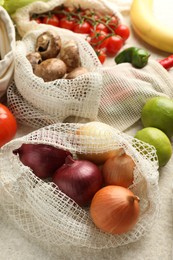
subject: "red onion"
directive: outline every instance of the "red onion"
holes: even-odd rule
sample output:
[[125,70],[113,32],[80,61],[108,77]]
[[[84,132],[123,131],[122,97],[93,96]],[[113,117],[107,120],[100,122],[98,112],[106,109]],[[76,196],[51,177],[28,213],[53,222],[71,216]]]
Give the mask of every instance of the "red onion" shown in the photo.
[[103,180],[101,172],[99,168],[93,163],[89,161],[85,160],[74,160],[71,156],[67,156],[66,161],[65,159],[65,164],[56,171],[53,177],[53,181],[59,188],[59,189],[81,206],[87,206],[93,197],[96,192],[102,187]]
[[62,149],[57,148],[53,146],[44,144],[22,144],[20,148],[14,150],[13,152],[16,156],[18,154],[20,159],[23,164],[31,168],[35,175],[42,179],[48,178],[52,176],[56,170],[64,164],[66,156],[71,155],[70,151],[66,151]]

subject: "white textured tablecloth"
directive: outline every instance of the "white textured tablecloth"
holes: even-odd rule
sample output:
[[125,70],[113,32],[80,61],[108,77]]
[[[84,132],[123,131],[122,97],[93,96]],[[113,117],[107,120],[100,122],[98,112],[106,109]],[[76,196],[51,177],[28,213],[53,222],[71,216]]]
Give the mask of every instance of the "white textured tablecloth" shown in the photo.
[[[87,260],[127,260],[131,259],[140,260],[173,260],[173,216],[172,197],[173,175],[173,157],[164,168],[160,170],[160,178],[159,182],[161,201],[160,214],[159,218],[155,220],[155,223],[151,231],[146,235],[136,242],[128,245],[113,249],[102,250],[92,251],[94,250],[87,251],[81,248],[77,248],[73,250],[57,246],[59,249],[58,255],[53,254],[54,250],[50,252],[45,251],[43,247],[37,244],[29,238],[24,235],[8,218],[0,207],[0,260],[76,260],[80,259]],[[153,58],[165,57],[166,53],[158,51],[143,42],[132,32],[129,40],[128,41],[128,46],[132,45],[145,47],[150,51]],[[25,127],[19,126],[17,137],[23,135],[33,130]],[[128,131],[129,134],[133,134],[141,125],[137,124]],[[163,13],[162,8],[167,2],[162,0],[162,3],[157,11],[156,14]],[[130,20],[127,13],[125,17],[128,24],[130,25]],[[169,8],[173,7],[173,2],[168,0],[169,4]],[[161,0],[157,0],[157,9],[159,7],[159,3]],[[162,19],[168,18],[168,16],[162,16]],[[111,65],[111,60],[106,63]],[[169,73],[173,75],[173,69]]]

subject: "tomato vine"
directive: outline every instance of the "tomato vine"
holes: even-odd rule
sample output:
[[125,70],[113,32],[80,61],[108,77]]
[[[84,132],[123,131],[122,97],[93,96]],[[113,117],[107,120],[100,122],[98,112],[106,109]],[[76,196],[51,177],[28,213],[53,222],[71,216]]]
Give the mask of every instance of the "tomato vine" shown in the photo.
[[[113,14],[104,14],[93,9],[84,9],[80,7],[67,7],[62,5],[57,7],[50,11],[40,14],[32,14],[30,18],[31,20],[35,20],[37,23],[41,23],[48,24],[70,30],[76,33],[86,34],[86,39],[93,48],[97,55],[104,52],[104,57],[110,56],[111,57],[116,55],[120,50],[130,35],[130,30],[128,26],[120,23],[119,19]],[[104,64],[105,58],[100,60]]]

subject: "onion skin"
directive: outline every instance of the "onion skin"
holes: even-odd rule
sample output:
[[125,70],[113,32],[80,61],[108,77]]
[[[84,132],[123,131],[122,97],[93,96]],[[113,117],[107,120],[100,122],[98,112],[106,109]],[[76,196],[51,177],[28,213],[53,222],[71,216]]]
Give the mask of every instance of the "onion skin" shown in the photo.
[[[112,138],[114,132],[116,133],[119,131],[112,127],[107,124],[100,122],[95,121],[87,123],[86,123],[76,130],[76,134],[80,136],[92,137],[89,140],[87,137],[86,142],[80,144],[85,148],[86,152],[84,153],[79,153],[77,154],[79,159],[87,160],[91,161],[96,164],[99,165],[103,164],[107,159],[116,155],[120,153],[122,153],[122,148],[105,151],[104,151],[106,146],[107,147],[112,144],[113,140],[113,136]],[[100,143],[98,142],[98,138],[100,138]],[[96,141],[93,139],[97,137]],[[100,151],[101,149],[101,152],[97,152]]]
[[103,231],[112,234],[121,234],[125,233],[129,231],[134,227],[138,220],[140,211],[139,198],[132,193],[129,189],[119,186],[112,185],[108,185],[99,190],[94,196],[91,202],[90,209],[90,214],[93,221],[98,228]]
[[22,144],[20,148],[14,150],[13,152],[16,156],[18,153],[20,161],[26,166],[30,167],[34,174],[40,178],[45,179],[53,176],[54,172],[60,167],[64,164],[66,156],[71,155],[70,151],[66,151],[62,149],[57,148],[53,146],[44,144]]
[[117,150],[113,150],[109,151],[101,153],[95,153],[97,152],[90,153],[88,152],[84,154],[85,153],[78,153],[77,155],[79,159],[83,160],[87,160],[92,162],[98,165],[100,165],[104,164],[106,160],[117,155],[120,152]]
[[133,160],[130,156],[125,153],[121,154],[119,154],[115,156],[108,159],[104,164],[102,168],[102,172],[104,180],[105,185],[115,185],[122,186],[126,188],[133,184],[134,178],[134,174],[133,174],[135,166],[135,164]]
[[88,205],[96,192],[102,187],[103,181],[102,175],[100,169],[96,165],[89,161],[77,160],[73,160],[71,156],[68,156],[64,165],[57,170],[54,175],[52,181],[57,185],[59,189],[72,199],[79,205],[82,207]]

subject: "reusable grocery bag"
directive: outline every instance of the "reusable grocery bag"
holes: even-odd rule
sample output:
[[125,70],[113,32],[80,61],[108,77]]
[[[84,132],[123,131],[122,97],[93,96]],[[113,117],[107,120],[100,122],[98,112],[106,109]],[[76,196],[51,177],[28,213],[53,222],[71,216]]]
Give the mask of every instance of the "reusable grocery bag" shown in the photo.
[[7,90],[8,85],[9,85],[13,75],[14,67],[14,57],[13,53],[15,46],[15,31],[13,23],[10,17],[4,8],[0,6],[0,42],[1,40],[0,47],[0,98],[2,98],[6,92]]
[[[158,168],[158,163],[155,148],[132,137],[123,133],[112,127],[105,131],[103,123],[96,122],[98,128],[97,135],[93,136],[81,131],[79,136],[77,130],[85,124],[63,123],[57,123],[40,129],[20,138],[14,140],[2,147],[0,154],[0,203],[4,210],[16,225],[30,237],[35,240],[49,250],[56,252],[60,251],[62,247],[69,248],[68,247],[93,249],[114,248],[136,241],[149,232],[158,216],[159,209]],[[35,175],[29,167],[25,166],[13,152],[16,149],[20,147],[24,143],[41,144],[47,144],[70,151],[75,159],[80,154],[91,152],[87,147],[94,147],[93,153],[102,153],[108,151],[121,148],[129,155],[131,156],[135,163],[134,176],[134,183],[129,187],[140,199],[140,214],[139,219],[134,228],[128,232],[120,235],[113,235],[103,232],[95,226],[90,216],[89,207],[81,207],[66,195],[50,180],[42,180]]]

